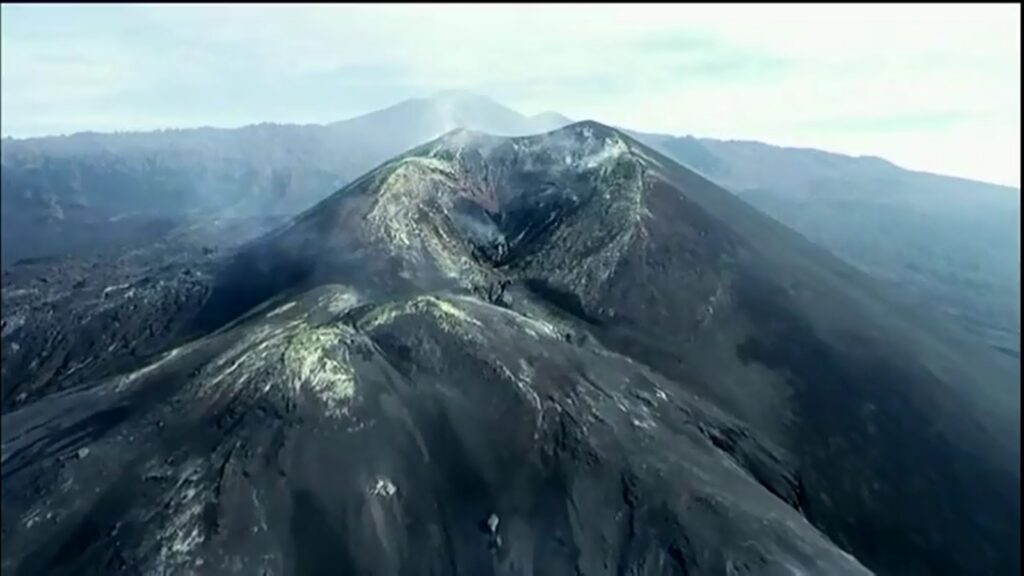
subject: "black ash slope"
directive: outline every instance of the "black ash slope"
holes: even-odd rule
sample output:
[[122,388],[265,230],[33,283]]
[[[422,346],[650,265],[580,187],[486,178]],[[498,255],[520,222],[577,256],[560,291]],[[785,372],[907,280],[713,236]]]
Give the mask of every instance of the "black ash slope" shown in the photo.
[[136,370],[44,397],[4,416],[3,568],[14,573],[333,573],[834,574],[989,574],[1019,572],[1019,368],[927,318],[913,318],[887,304],[862,276],[702,178],[615,130],[585,121],[542,136],[506,139],[458,131],[388,162],[246,249],[222,269],[201,309],[186,313],[195,338]]

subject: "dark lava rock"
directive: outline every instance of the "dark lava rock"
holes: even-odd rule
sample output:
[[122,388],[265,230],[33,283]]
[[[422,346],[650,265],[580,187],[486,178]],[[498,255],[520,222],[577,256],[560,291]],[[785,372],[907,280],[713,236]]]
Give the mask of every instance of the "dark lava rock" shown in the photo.
[[[543,136],[507,139],[457,131],[384,164],[279,229],[247,244],[194,281],[173,266],[144,283],[89,281],[113,300],[61,300],[8,310],[5,282],[4,355],[27,323],[81,309],[86,318],[50,332],[71,339],[104,326],[124,344],[145,343],[137,358],[124,364],[104,353],[69,351],[17,369],[13,385],[4,384],[2,568],[13,574],[187,573],[218,574],[1004,574],[1019,573],[1019,367],[934,320],[895,307],[862,275],[698,176],[611,128],[587,121]],[[76,381],[66,359],[85,357],[99,367]],[[46,336],[34,350],[60,350],[61,336]],[[124,292],[146,290],[131,313]],[[22,402],[8,406],[9,393],[27,393]]]

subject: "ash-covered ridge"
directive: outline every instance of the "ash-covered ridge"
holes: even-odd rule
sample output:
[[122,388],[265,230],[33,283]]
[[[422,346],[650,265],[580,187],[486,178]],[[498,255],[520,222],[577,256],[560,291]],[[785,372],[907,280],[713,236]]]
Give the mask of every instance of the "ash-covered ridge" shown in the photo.
[[928,319],[912,318],[887,303],[868,280],[714,185],[613,129],[586,121],[541,136],[502,138],[459,130],[385,163],[278,230],[251,243],[216,270],[202,305],[181,313],[193,336],[125,371],[26,402],[3,417],[3,569],[16,574],[160,573],[257,574],[371,573],[376,574],[986,574],[1019,572],[1019,369]]
[[608,277],[629,246],[644,241],[649,215],[646,199],[653,182],[650,157],[633,141],[618,132],[594,122],[584,122],[536,137],[502,138],[460,129],[388,162],[302,216],[292,226],[246,252],[250,268],[279,270],[288,269],[294,276],[345,277],[352,263],[351,251],[379,250],[392,272],[377,276],[382,284],[416,289],[446,287],[477,289],[491,284],[542,277],[546,283],[556,280],[550,276],[566,274],[557,283],[571,284],[577,292],[589,293]]

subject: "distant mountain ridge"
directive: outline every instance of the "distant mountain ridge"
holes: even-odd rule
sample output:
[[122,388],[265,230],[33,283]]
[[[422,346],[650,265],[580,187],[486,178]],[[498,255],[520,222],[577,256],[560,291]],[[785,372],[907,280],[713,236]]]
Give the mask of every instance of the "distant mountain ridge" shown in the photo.
[[960,324],[1011,356],[1020,356],[1020,191],[1014,188],[953,177],[908,170],[878,157],[854,157],[811,149],[778,147],[757,142],[636,134],[637,137],[731,191],[764,212],[902,292],[904,296],[954,317]]
[[[429,98],[413,99],[361,116],[324,125],[262,124],[233,129],[204,128],[121,134],[90,133],[20,140],[4,139],[0,151],[0,206],[2,210],[2,261],[8,267],[20,258],[123,246],[165,235],[178,221],[214,217],[287,217],[309,207],[387,159],[458,127],[499,135],[514,136],[547,132],[570,123],[567,117],[551,112],[528,117],[485,97],[464,91],[446,91]],[[921,303],[940,310],[1011,356],[1019,356],[1020,311],[1019,288],[1020,190],[963,179],[909,171],[876,157],[853,157],[810,149],[786,148],[744,141],[626,132],[729,190],[761,210]]]
[[[324,125],[260,124],[231,129],[203,128],[110,134],[88,133],[3,141],[0,160],[12,180],[3,197],[16,201],[25,196],[22,190],[38,185],[45,196],[56,203],[71,202],[102,209],[129,211],[122,205],[138,197],[144,209],[155,193],[137,188],[155,184],[157,189],[175,194],[177,212],[237,208],[250,212],[273,211],[288,214],[300,211],[388,157],[459,127],[510,136],[543,132],[563,126],[570,121],[553,112],[527,117],[482,96],[461,92],[444,92],[432,98],[413,99],[361,116]],[[93,183],[83,171],[85,162],[107,163],[112,173],[143,179],[123,183],[135,186],[127,195],[114,194],[116,202],[106,202],[109,189],[87,189]],[[67,169],[61,176],[72,182],[49,181],[42,168]],[[163,179],[176,179],[173,186]],[[157,182],[144,180],[151,175]]]
[[0,206],[2,210],[2,259],[6,267],[21,258],[87,252],[94,247],[111,248],[132,245],[132,238],[151,238],[145,229],[173,227],[173,220],[216,217],[288,216],[300,212],[389,157],[458,127],[511,136],[548,131],[569,122],[553,112],[527,117],[482,96],[453,90],[430,97],[408,100],[370,114],[325,125],[260,124],[231,129],[206,128],[113,134],[81,133],[65,136],[4,140],[0,146]]

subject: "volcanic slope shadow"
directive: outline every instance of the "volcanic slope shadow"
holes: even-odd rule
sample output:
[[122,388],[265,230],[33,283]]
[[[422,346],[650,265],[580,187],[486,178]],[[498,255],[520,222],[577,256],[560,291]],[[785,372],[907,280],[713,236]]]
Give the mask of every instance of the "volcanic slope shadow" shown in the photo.
[[863,276],[715,186],[617,131],[586,121],[541,136],[505,139],[458,130],[386,163],[242,252],[226,269],[196,324],[201,336],[137,371],[42,399],[4,416],[3,568],[17,575],[125,572],[456,574],[580,573],[585,574],[997,574],[1019,572],[1019,368],[930,319],[891,309]]

